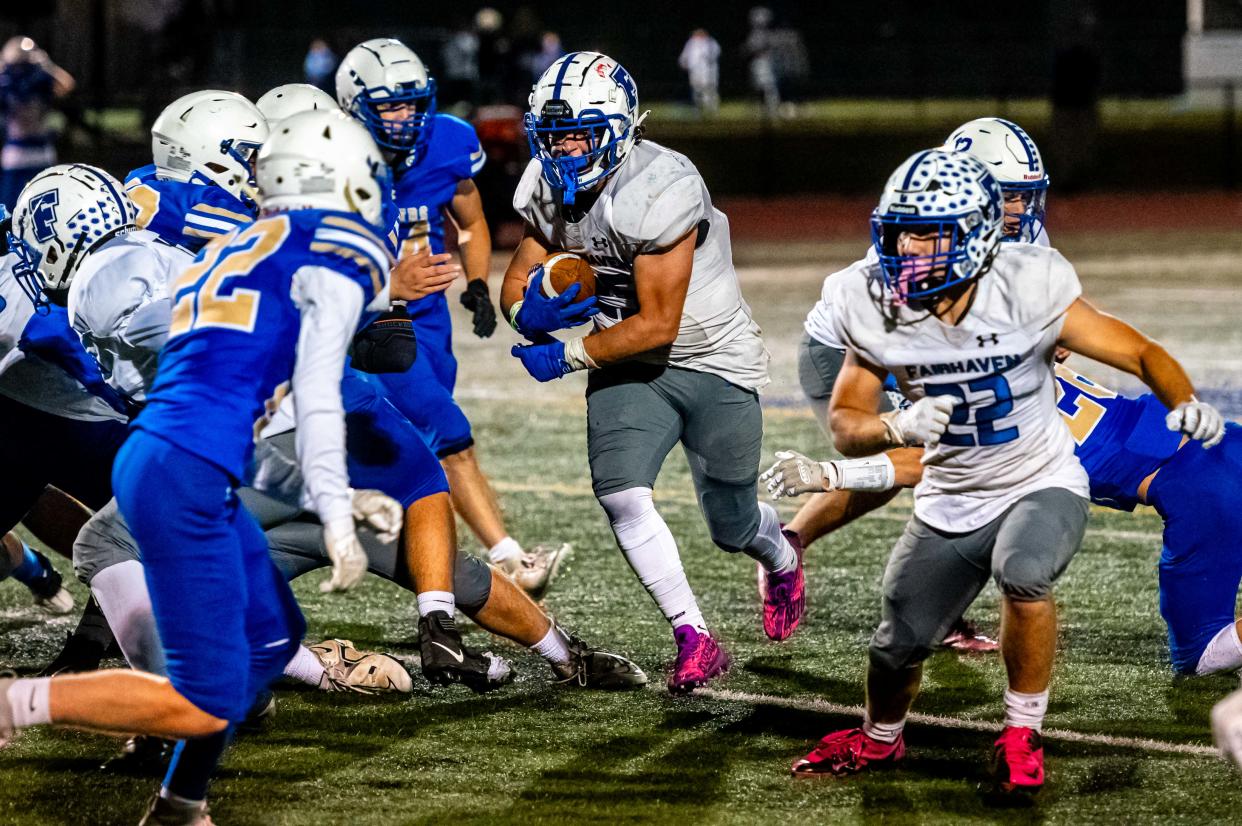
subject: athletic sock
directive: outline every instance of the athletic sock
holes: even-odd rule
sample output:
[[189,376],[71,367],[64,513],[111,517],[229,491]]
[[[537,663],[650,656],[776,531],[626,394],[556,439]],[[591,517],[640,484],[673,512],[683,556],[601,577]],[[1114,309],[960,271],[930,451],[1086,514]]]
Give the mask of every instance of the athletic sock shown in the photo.
[[905,718],[895,723],[878,723],[872,720],[868,714],[864,713],[862,728],[865,734],[875,740],[887,744],[894,744],[901,735],[906,722]]
[[434,611],[444,611],[452,617],[455,611],[455,598],[451,592],[441,591],[426,591],[417,594],[417,606],[420,617],[425,616]]
[[231,739],[235,726],[231,724],[225,730],[201,738],[179,741],[175,749],[160,792],[161,796],[176,802],[191,803],[204,800],[212,776],[226,747]]
[[1023,727],[1031,729],[1037,732],[1041,731],[1043,719],[1047,711],[1049,694],[1047,690],[1037,693],[1022,693],[1007,688],[1004,694],[1004,725],[1008,727]]
[[1214,636],[1205,648],[1196,667],[1195,675],[1204,676],[1213,673],[1235,671],[1242,667],[1242,642],[1239,638],[1236,623],[1232,621]]
[[499,565],[512,558],[521,556],[523,553],[523,548],[518,542],[509,536],[506,536],[488,550],[488,559],[492,564]]
[[293,657],[285,667],[283,672],[284,676],[305,684],[318,687],[321,685],[326,670],[317,656],[306,646],[298,645]]
[[682,567],[676,542],[667,525],[654,508],[651,489],[647,488],[634,488],[600,497],[599,501],[608,514],[615,537],[627,561],[673,628],[689,624],[702,633],[708,633],[703,617]]
[[785,573],[795,570],[797,566],[797,556],[792,546],[782,534],[779,517],[775,509],[766,503],[758,503],[760,513],[760,524],[757,534],[745,551],[747,555],[756,560],[768,571],[774,573]]
[[167,666],[164,652],[160,642],[142,564],[132,559],[111,565],[97,572],[89,582],[93,597],[81,623],[85,626],[92,603],[100,614],[98,621],[109,638],[113,636],[106,618],[110,615],[115,622],[115,637],[124,657],[132,668],[166,676]]
[[23,541],[21,544],[23,552],[22,562],[12,571],[11,576],[20,582],[30,587],[47,576],[47,572],[39,555]]
[[532,650],[553,665],[565,665],[570,661],[571,655],[567,645],[567,641],[562,633],[553,623],[547,633],[540,641],[531,646]]
[[24,678],[15,680],[8,688],[6,697],[11,710],[13,725],[18,729],[50,722],[50,677]]

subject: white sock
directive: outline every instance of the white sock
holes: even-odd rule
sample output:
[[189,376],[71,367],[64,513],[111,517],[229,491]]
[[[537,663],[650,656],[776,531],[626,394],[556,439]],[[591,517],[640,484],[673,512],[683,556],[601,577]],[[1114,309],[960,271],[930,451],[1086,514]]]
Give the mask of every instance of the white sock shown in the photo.
[[420,616],[426,616],[433,611],[443,611],[453,616],[455,609],[455,598],[451,592],[443,591],[426,591],[417,594],[417,608]]
[[51,722],[49,697],[51,677],[17,679],[9,686],[6,697],[11,710],[14,727],[18,729]]
[[523,554],[523,548],[518,542],[509,536],[505,536],[504,538],[491,547],[488,551],[488,558],[491,563],[498,565],[511,558],[519,556]]
[[1041,731],[1043,719],[1047,711],[1049,696],[1048,690],[1033,694],[1017,692],[1011,689],[1007,689],[1004,693],[1004,705],[1005,709],[1004,722],[1005,726],[1023,727],[1031,729],[1037,732]]
[[179,796],[172,792],[165,786],[161,786],[159,793],[159,797],[181,807],[189,808],[200,805],[204,802],[200,800],[193,800]]
[[775,573],[785,573],[794,570],[797,566],[796,552],[781,531],[779,516],[772,506],[761,501],[758,505],[760,512],[760,524],[757,534],[745,552],[749,556],[758,561],[767,571]]
[[567,641],[561,631],[553,624],[543,638],[531,647],[533,651],[554,665],[564,665],[570,661],[570,652],[567,646]]
[[99,571],[91,580],[90,587],[127,661],[132,668],[160,675],[167,674],[165,655],[159,638],[142,564],[136,560],[126,560]]
[[906,722],[905,718],[895,723],[876,723],[865,712],[862,727],[865,734],[877,741],[889,744],[895,743],[902,733]]
[[1201,676],[1221,672],[1235,671],[1242,667],[1242,642],[1239,638],[1235,621],[1231,622],[1215,635],[1206,647],[1197,664],[1195,674]]
[[614,535],[627,561],[673,628],[688,624],[706,633],[705,622],[684,572],[675,539],[664,521],[654,508],[651,489],[639,487],[599,497],[599,501],[608,514]]
[[325,672],[325,668],[317,656],[305,646],[299,646],[284,670],[284,676],[305,684],[319,687]]

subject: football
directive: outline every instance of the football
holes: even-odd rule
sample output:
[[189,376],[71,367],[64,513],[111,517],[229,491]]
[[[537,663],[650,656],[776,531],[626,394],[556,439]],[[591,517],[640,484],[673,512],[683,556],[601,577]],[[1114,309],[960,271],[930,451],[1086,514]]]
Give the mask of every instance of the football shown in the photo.
[[575,300],[584,300],[595,294],[596,279],[594,271],[586,260],[576,254],[565,252],[556,252],[546,258],[543,263],[545,275],[542,284],[542,290],[546,297],[553,298],[559,295],[576,282],[581,286]]

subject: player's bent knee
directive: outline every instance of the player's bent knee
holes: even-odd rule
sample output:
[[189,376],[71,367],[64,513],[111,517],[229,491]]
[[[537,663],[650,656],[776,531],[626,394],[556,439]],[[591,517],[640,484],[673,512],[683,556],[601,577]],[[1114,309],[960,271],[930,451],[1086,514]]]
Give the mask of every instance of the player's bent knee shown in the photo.
[[874,637],[868,649],[869,664],[874,668],[886,671],[895,672],[906,670],[918,666],[928,658],[932,652],[930,645],[905,644],[894,641],[877,641]]
[[722,550],[729,553],[739,553],[750,547],[760,529],[761,516],[757,501],[753,495],[753,482],[748,491],[739,497],[733,490],[715,492],[707,491],[701,497],[703,511],[712,541]]
[[633,487],[604,495],[599,497],[599,502],[606,512],[614,531],[626,528],[639,522],[649,514],[655,514],[652,489],[645,487]]
[[491,596],[492,572],[488,565],[479,557],[458,552],[456,556],[454,575],[454,596],[457,607],[469,616],[473,616],[485,606]]
[[1054,576],[1040,560],[1027,558],[1015,554],[1007,559],[999,569],[994,572],[994,578],[998,588],[1004,596],[1016,602],[1033,602],[1045,600],[1051,596]]

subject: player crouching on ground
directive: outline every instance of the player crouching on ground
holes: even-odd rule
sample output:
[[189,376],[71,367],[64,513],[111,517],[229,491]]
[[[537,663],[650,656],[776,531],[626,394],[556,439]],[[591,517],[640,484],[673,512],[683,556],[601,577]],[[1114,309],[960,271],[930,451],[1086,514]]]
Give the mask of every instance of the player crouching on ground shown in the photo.
[[[156,381],[113,470],[117,500],[142,551],[160,638],[168,658],[168,680],[132,671],[97,672],[74,676],[0,681],[0,739],[7,740],[15,729],[47,723],[111,732],[184,738],[148,818],[153,822],[207,823],[205,789],[234,724],[243,719],[256,696],[282,673],[306,627],[290,589],[271,562],[265,537],[234,493],[252,451],[254,422],[264,413],[264,399],[291,380],[308,402],[298,406],[302,469],[334,563],[330,589],[352,588],[364,574],[367,560],[356,537],[345,465],[344,427],[339,388],[347,348],[366,305],[387,306],[387,256],[379,242],[368,243],[355,258],[315,250],[324,233],[356,233],[362,240],[375,236],[387,174],[377,149],[364,131],[338,113],[308,113],[286,122],[260,152],[256,174],[264,212],[259,221],[218,245],[180,276],[174,287],[172,325]],[[35,213],[39,223],[75,219],[52,210]]]
[[[770,585],[764,612],[764,629],[773,639],[785,639],[799,623],[804,605],[801,553],[782,533],[775,509],[757,502],[754,491],[763,429],[757,391],[767,383],[768,354],[745,302],[732,263],[727,218],[714,207],[697,169],[683,155],[642,139],[636,84],[624,68],[602,53],[575,52],[557,60],[534,85],[525,126],[534,156],[516,190],[514,205],[527,224],[524,236],[505,274],[501,305],[516,330],[535,343],[512,351],[539,381],[553,380],[569,372],[592,368],[587,384],[588,450],[595,494],[605,510],[623,555],[673,627],[678,651],[668,689],[685,693],[725,672],[730,660],[708,631],[681,564],[676,540],[653,505],[651,492],[665,456],[680,441],[689,461],[695,488],[713,540],[724,551],[742,552],[762,563]],[[591,300],[571,305],[543,297],[539,266],[554,249],[585,257],[596,272],[598,309],[592,334],[565,344],[547,334],[588,321],[597,304]]]
[[[1218,437],[1220,415],[1194,398],[1194,389],[1180,365],[1158,344],[1084,301],[1074,268],[1054,249],[1027,244],[1001,244],[1003,205],[1000,187],[982,162],[967,153],[926,150],[909,158],[889,179],[872,221],[879,262],[859,261],[833,279],[833,326],[848,352],[829,407],[834,441],[846,456],[869,456],[896,446],[924,446],[925,473],[915,492],[915,513],[888,561],[883,583],[882,620],[870,644],[866,713],[862,727],[833,733],[793,766],[795,776],[852,773],[904,757],[903,724],[921,682],[923,660],[977,595],[991,573],[1003,595],[1001,648],[1008,674],[1004,729],[994,748],[996,790],[1004,793],[1037,791],[1044,781],[1041,729],[1056,643],[1056,612],[1050,589],[1078,549],[1088,514],[1088,481],[1056,407],[1051,362],[1057,345],[1129,372],[1145,381],[1172,412],[1171,426],[1190,437],[1210,441]],[[912,407],[880,415],[878,407],[886,374],[893,374]]]

